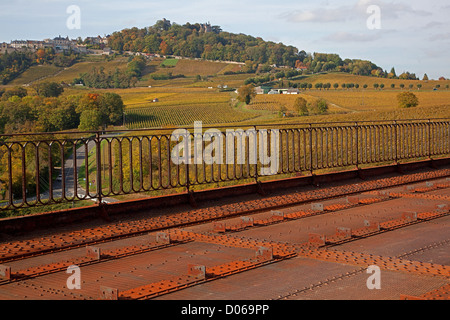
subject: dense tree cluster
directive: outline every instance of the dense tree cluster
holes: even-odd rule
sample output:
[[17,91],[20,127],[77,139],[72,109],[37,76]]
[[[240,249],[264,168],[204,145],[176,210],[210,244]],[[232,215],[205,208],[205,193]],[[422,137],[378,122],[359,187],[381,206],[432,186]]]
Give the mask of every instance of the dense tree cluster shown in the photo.
[[335,54],[317,53],[311,54],[301,51],[299,54],[299,58],[295,65],[300,68],[303,67],[309,72],[315,73],[326,72],[343,72],[356,75],[367,76],[386,77],[387,73],[375,64],[367,60],[353,59],[341,59],[339,55]]
[[47,97],[57,97],[63,93],[64,89],[62,85],[55,82],[43,82],[35,85],[34,87],[36,91],[39,96]]
[[8,90],[2,94],[0,102],[0,133],[14,133],[47,132],[59,131],[78,128],[82,130],[97,130],[100,126],[109,125],[117,125],[122,123],[124,108],[122,99],[119,95],[114,93],[92,94],[84,94],[68,96],[52,97],[47,97],[36,95],[30,96],[23,92],[24,88],[17,88]]
[[201,24],[190,24],[180,25],[166,21],[158,21],[155,25],[147,28],[132,28],[113,33],[109,38],[109,47],[120,52],[127,51],[150,53],[165,55],[173,55],[194,58],[200,58],[210,60],[235,61],[244,62],[249,60],[260,64],[267,63],[294,67],[295,62],[298,58],[298,49],[292,46],[287,46],[280,43],[267,42],[262,39],[242,34],[234,34],[222,31],[219,26],[211,26],[211,32],[203,32]]
[[404,92],[397,95],[398,106],[401,108],[407,108],[416,107],[419,103],[417,96],[410,92]]
[[0,55],[0,84],[6,84],[11,81],[21,73],[30,67],[35,61],[32,54],[27,52],[13,52],[11,53],[7,53]]
[[80,58],[80,54],[71,51],[67,51],[56,53],[53,48],[48,48],[44,49],[40,49],[35,52],[29,51],[16,51],[0,55],[0,84],[7,84],[30,67],[34,65],[50,64],[59,67],[68,67],[72,65]]

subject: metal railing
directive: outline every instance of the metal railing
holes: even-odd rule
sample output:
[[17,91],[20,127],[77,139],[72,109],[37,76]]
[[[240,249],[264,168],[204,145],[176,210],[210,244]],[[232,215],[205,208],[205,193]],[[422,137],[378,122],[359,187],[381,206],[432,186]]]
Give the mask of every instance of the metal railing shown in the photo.
[[257,125],[240,128],[228,126],[179,129],[175,130],[137,130],[98,132],[66,132],[62,133],[21,135],[5,135],[0,137],[0,198],[5,198],[0,204],[0,211],[84,200],[106,201],[111,197],[135,193],[146,193],[155,194],[160,191],[188,192],[206,185],[221,186],[246,182],[257,182],[265,179],[320,172],[322,170],[337,170],[368,165],[377,165],[446,156],[450,156],[450,119],[414,120],[345,123],[288,124]]

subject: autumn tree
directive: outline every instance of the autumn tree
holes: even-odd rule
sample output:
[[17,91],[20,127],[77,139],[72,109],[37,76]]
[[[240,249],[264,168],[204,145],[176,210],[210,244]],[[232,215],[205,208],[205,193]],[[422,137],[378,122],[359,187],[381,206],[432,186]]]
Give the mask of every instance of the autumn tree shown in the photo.
[[308,105],[308,109],[311,113],[312,114],[317,114],[315,115],[321,114],[325,114],[328,110],[328,104],[326,100],[322,98],[321,98],[310,102],[308,102],[307,107]]
[[78,128],[82,131],[93,131],[98,130],[101,125],[102,125],[102,121],[101,116],[98,110],[92,109],[87,109],[82,112],[80,116],[80,124]]
[[55,82],[44,82],[36,85],[35,88],[38,95],[45,97],[57,97],[62,94],[64,90],[63,86]]
[[254,89],[253,85],[249,84],[250,85],[245,85],[239,88],[238,91],[238,100],[247,104],[250,104],[251,101],[256,95],[255,89]]
[[146,61],[144,57],[142,56],[136,56],[128,63],[127,67],[127,71],[131,77],[141,77],[144,69],[145,69],[146,65]]
[[395,79],[397,77],[396,72],[394,67],[393,67],[388,75],[388,78],[393,79]]
[[122,99],[120,95],[115,93],[104,93],[101,97],[100,105],[99,109],[102,117],[103,123],[108,124],[116,125],[120,124],[123,118],[124,108],[124,104]]
[[161,54],[164,55],[168,54],[168,45],[166,41],[162,40],[159,47],[160,51]]
[[39,49],[38,51],[37,49],[36,56],[36,60],[38,64],[42,64],[44,61],[44,59],[46,55],[46,53],[44,49]]
[[97,130],[100,125],[108,126],[109,125],[116,125],[120,124],[123,117],[124,105],[121,96],[115,93],[106,93],[102,94],[95,93],[91,93],[81,96],[78,101],[78,106],[76,111],[80,114],[80,123],[79,130]]
[[298,112],[300,116],[307,116],[309,113],[307,105],[307,101],[302,97],[298,97],[295,101],[294,106],[295,108]]
[[397,95],[398,106],[401,108],[407,108],[416,107],[419,103],[417,96],[410,92],[404,92]]

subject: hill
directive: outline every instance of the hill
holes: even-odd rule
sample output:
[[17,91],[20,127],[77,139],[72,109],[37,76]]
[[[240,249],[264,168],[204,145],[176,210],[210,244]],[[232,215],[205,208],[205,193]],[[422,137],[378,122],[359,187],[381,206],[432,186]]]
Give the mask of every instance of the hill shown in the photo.
[[[129,51],[156,54],[165,56],[170,55],[192,58],[221,61],[252,62],[246,66],[247,72],[256,71],[259,65],[275,65],[301,69],[314,73],[336,71],[360,75],[371,75],[379,77],[387,76],[388,72],[383,70],[371,61],[356,59],[342,59],[338,54],[319,53],[309,54],[302,50],[293,46],[266,41],[259,37],[241,34],[235,34],[223,31],[220,26],[187,23],[183,25],[176,24],[164,19],[159,21],[153,26],[145,28],[132,28],[114,32],[108,39],[108,46],[120,53]],[[407,73],[411,79],[415,79],[415,75]]]
[[[303,74],[315,74],[323,72],[339,72],[353,75],[370,76],[382,78],[403,78],[407,80],[417,80],[414,73],[405,72],[397,77],[393,68],[389,73],[370,61],[358,59],[344,59],[335,53],[308,53],[294,46],[266,41],[261,38],[243,34],[235,34],[223,31],[220,26],[212,26],[208,24],[188,23],[180,25],[164,19],[158,21],[152,26],[144,28],[130,28],[115,32],[107,37],[108,45],[115,53],[120,55],[133,53],[158,55],[163,57],[170,56],[206,60],[203,66],[194,68],[187,62],[177,63],[179,59],[173,60],[174,65],[167,64],[162,66],[168,68],[174,68],[172,75],[224,74],[268,72],[275,66],[280,66],[298,70]],[[56,74],[55,80],[70,82],[71,78],[85,72],[94,62],[100,69],[102,61],[90,61],[91,57],[70,51],[58,52],[40,49],[35,52],[29,51],[25,53],[17,52],[0,56],[0,83],[8,84],[19,76],[12,84],[29,83]],[[75,67],[66,72],[67,67],[80,63],[78,71]],[[56,70],[46,67],[50,64],[65,70]],[[113,71],[117,68],[122,71],[121,66],[113,66],[109,64],[104,68],[112,66]],[[232,64],[220,65],[226,61],[241,62]],[[29,68],[34,66],[46,66],[42,68],[33,68],[28,72]],[[219,65],[213,65],[210,61],[218,61]],[[102,55],[96,60],[103,60]]]

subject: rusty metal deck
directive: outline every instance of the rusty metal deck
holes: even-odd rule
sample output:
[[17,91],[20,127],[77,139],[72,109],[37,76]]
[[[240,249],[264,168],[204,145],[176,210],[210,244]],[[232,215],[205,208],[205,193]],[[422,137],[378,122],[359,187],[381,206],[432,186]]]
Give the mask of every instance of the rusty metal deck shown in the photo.
[[[47,300],[152,299],[157,301],[176,300],[190,301],[195,300],[366,300],[449,299],[450,271],[450,168],[439,168],[363,180],[343,182],[337,185],[308,188],[251,199],[238,197],[198,208],[175,212],[168,209],[166,214],[146,215],[142,212],[137,216],[73,226],[66,226],[62,232],[57,229],[39,230],[27,234],[15,235],[4,234],[0,240],[0,300]],[[68,279],[73,275],[67,271],[72,265],[80,268],[80,289],[69,288]],[[370,288],[368,267],[379,267],[379,288]]]

